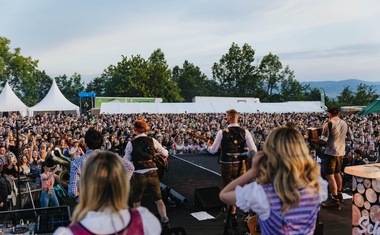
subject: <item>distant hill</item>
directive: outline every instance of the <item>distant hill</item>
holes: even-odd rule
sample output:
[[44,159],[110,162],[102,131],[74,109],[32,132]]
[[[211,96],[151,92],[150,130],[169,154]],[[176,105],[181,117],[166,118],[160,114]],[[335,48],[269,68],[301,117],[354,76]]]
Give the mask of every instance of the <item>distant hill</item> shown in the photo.
[[302,85],[310,84],[311,89],[312,88],[322,88],[324,89],[326,94],[329,98],[334,99],[342,92],[345,86],[349,86],[353,92],[357,92],[356,91],[357,86],[361,84],[361,83],[366,85],[369,86],[373,85],[377,93],[380,93],[380,82],[371,82],[355,79],[347,79],[349,80],[334,81],[330,81],[310,82],[301,82]]

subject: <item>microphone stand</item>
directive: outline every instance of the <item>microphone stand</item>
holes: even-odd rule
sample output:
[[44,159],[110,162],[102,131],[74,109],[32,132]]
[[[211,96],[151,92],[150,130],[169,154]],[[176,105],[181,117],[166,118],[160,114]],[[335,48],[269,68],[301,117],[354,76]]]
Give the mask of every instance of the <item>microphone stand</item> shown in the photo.
[[21,210],[21,202],[20,179],[20,165],[21,167],[19,156],[19,132],[20,126],[19,128],[18,117],[16,120],[16,149],[15,154],[17,161],[18,172],[17,175],[18,181],[17,185],[18,189],[18,204]]

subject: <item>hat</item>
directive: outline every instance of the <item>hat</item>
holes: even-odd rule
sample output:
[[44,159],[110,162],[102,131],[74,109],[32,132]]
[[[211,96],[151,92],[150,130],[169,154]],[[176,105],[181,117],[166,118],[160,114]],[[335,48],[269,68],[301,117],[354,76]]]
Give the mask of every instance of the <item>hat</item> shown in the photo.
[[339,110],[338,107],[334,106],[332,106],[328,108],[328,113],[333,114],[331,115],[335,115],[339,114]]
[[79,143],[79,140],[75,139],[71,142],[74,143]]

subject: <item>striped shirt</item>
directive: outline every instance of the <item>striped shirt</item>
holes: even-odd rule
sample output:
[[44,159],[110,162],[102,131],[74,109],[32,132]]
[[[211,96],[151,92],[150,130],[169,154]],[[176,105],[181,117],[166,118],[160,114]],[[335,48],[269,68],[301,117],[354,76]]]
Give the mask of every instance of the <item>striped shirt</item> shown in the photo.
[[277,234],[284,234],[288,235],[303,234],[313,234],[315,227],[318,212],[321,202],[327,199],[327,182],[320,178],[321,188],[319,194],[316,191],[316,189],[310,187],[300,190],[301,198],[300,202],[297,206],[290,209],[282,216],[281,209],[282,202],[275,192],[272,184],[262,186],[254,182],[248,184],[243,187],[237,186],[236,189],[236,205],[245,212],[251,210],[257,213],[262,235]]
[[[87,150],[85,154],[71,162],[70,169],[70,181],[68,187],[68,192],[69,196],[74,197],[78,197],[79,195],[79,181],[82,169],[84,164],[92,152],[99,151],[97,150]],[[131,179],[134,169],[134,167],[132,163],[123,159],[122,159],[124,166],[126,170],[128,179]]]

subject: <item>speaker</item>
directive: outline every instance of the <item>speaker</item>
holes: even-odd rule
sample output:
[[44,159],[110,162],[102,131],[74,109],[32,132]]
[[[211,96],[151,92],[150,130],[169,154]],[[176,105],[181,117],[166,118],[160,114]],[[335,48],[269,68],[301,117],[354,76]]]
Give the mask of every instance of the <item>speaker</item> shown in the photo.
[[199,188],[195,189],[194,194],[194,204],[198,207],[202,209],[208,209],[220,207],[224,206],[224,204],[219,198],[220,188],[217,186],[213,186],[215,187]]

